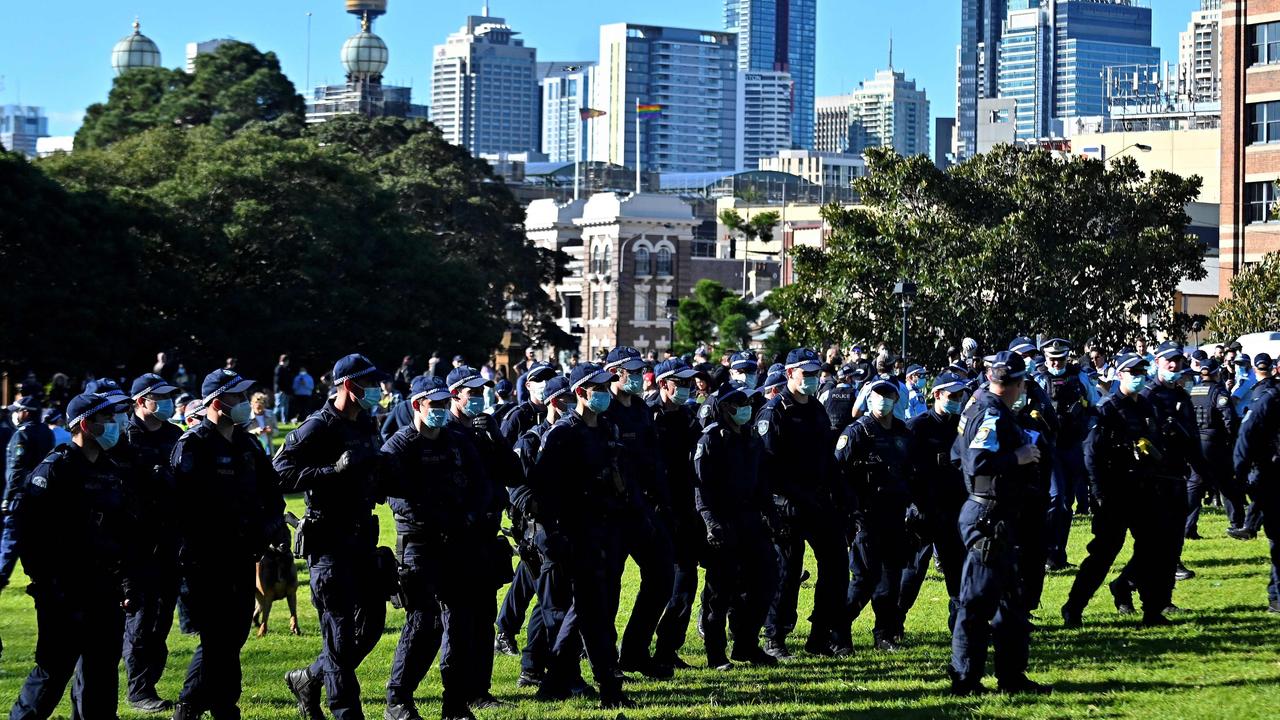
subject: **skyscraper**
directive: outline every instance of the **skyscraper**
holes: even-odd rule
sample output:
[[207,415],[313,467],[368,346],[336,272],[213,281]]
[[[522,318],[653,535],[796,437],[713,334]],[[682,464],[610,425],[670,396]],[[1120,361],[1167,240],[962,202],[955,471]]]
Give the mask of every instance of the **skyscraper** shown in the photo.
[[960,161],[976,153],[977,140],[978,100],[997,97],[997,51],[1006,17],[1006,0],[961,0],[961,40],[957,52],[957,77],[956,142],[953,152]]
[[435,47],[433,64],[431,118],[449,142],[467,148],[473,155],[526,152],[539,146],[538,129],[538,84],[536,76],[536,50],[526,46],[504,19],[485,15],[468,17],[464,26],[447,38],[446,43]]
[[1159,49],[1152,46],[1152,9],[1133,0],[1016,0],[1010,4],[999,44],[997,79],[998,98],[1015,100],[1014,119],[1016,138],[1023,141],[1061,134],[1063,120],[1106,115],[1104,80],[1106,68],[1128,65],[1153,65],[1159,63]]
[[553,162],[570,162],[585,158],[584,149],[583,124],[591,122],[582,120],[580,112],[590,107],[592,82],[596,63],[585,61],[539,63],[537,72],[541,91],[541,151]]
[[791,142],[792,147],[811,149],[813,145],[816,69],[816,14],[817,0],[724,0],[724,15],[725,29],[738,33],[737,68],[742,71],[790,73],[794,85],[791,108],[793,114]]
[[850,95],[817,98],[817,130],[814,143],[820,151],[859,154],[872,147],[892,147],[903,155],[929,154],[933,151],[929,143],[930,117],[929,103],[925,91],[917,88],[915,81],[906,79],[904,73],[891,68],[877,72],[872,80],[865,81]]
[[1200,0],[1200,10],[1193,13],[1186,31],[1179,34],[1179,51],[1178,68],[1179,78],[1190,90],[1193,96],[1203,101],[1220,100],[1222,51],[1220,24],[1222,9],[1222,0]]
[[643,170],[657,172],[693,172],[737,169],[742,166],[738,127],[737,35],[723,32],[619,23],[600,26],[600,59],[596,71],[592,107],[607,113],[591,122],[589,159],[635,168],[637,104],[646,106],[640,126]]
[[42,108],[35,106],[9,105],[0,105],[0,149],[21,153],[33,159],[37,156],[37,139],[49,136],[47,119]]
[[793,76],[784,72],[738,71],[738,94],[741,100],[741,111],[739,115],[739,135],[743,148],[742,169],[752,170],[757,168],[761,159],[775,156],[779,151],[790,147],[792,143],[792,124],[795,118],[791,107],[794,90]]

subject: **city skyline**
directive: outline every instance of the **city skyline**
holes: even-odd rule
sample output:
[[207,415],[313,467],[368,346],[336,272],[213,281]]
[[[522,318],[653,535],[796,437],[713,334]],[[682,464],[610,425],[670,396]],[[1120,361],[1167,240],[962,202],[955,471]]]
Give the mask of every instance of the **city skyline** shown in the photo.
[[[109,7],[86,0],[65,0],[17,7],[13,21],[0,30],[0,41],[10,50],[0,62],[0,75],[5,77],[0,104],[38,105],[46,109],[52,135],[73,134],[87,105],[105,100],[115,74],[110,65],[111,46],[130,32],[135,12],[141,19],[143,31],[159,45],[164,67],[184,67],[186,43],[224,37],[236,38],[278,54],[287,75],[304,96],[315,86],[342,81],[343,73],[338,50],[358,26],[336,0],[283,0],[268,4],[231,0],[212,6],[180,6],[159,0],[136,0],[127,7]],[[933,117],[949,117],[955,113],[955,49],[959,42],[959,0],[920,0],[909,15],[860,0],[818,0],[816,95],[845,94],[888,64],[889,33],[893,31],[895,63],[929,93]],[[527,43],[537,48],[539,61],[594,57],[598,54],[599,26],[613,22],[649,23],[690,28],[719,28],[723,22],[723,0],[699,0],[695,3],[657,0],[635,7],[601,7],[585,1],[550,4],[533,0],[494,0],[490,11],[519,26]],[[441,5],[403,0],[393,0],[377,30],[391,48],[388,83],[413,87],[415,102],[428,102],[432,50],[471,13],[479,13],[482,3]],[[1163,0],[1154,11],[1154,44],[1161,48],[1163,60],[1176,60],[1178,35],[1199,5],[1198,0]],[[851,3],[865,10],[851,43],[848,32]],[[307,11],[312,12],[310,79],[307,83]]]

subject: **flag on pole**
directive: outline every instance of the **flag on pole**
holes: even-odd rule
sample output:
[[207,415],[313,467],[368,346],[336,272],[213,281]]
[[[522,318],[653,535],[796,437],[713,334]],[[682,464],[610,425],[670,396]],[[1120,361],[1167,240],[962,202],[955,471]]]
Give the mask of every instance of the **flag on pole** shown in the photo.
[[657,104],[637,104],[637,113],[643,118],[658,117],[663,113],[664,106]]
[[606,115],[606,111],[590,108],[580,108],[580,119],[584,121]]

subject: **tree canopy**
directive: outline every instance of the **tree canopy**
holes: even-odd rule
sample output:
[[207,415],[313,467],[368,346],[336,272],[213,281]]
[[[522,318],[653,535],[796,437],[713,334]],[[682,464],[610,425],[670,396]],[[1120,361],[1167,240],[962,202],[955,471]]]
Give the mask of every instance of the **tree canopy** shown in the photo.
[[1269,253],[1263,257],[1262,261],[1245,269],[1233,278],[1230,285],[1231,297],[1218,302],[1210,316],[1208,328],[1213,339],[1221,342],[1232,341],[1245,334],[1280,330],[1280,304],[1276,303],[1280,295],[1280,253]]
[[[107,103],[92,109],[73,152],[31,164],[12,155],[1,161],[0,260],[54,285],[58,291],[41,298],[31,292],[12,304],[1,333],[7,339],[3,364],[22,369],[105,372],[119,362],[136,372],[162,350],[176,349],[193,373],[232,355],[245,358],[247,372],[266,372],[273,355],[286,351],[321,366],[348,352],[361,351],[385,363],[408,353],[457,352],[478,361],[488,356],[506,328],[501,309],[512,298],[526,308],[526,329],[540,342],[569,344],[552,320],[555,308],[542,287],[562,270],[564,257],[535,248],[523,237],[521,206],[484,163],[445,141],[437,128],[423,121],[346,117],[309,129],[301,121],[301,100],[279,71],[274,55],[234,42],[200,58],[196,76],[156,69],[121,74]],[[46,345],[54,334],[61,352]]]
[[676,340],[674,350],[677,354],[690,353],[702,345],[723,350],[733,350],[747,347],[749,343],[748,322],[758,314],[756,307],[717,281],[703,278],[696,283],[690,296],[679,301],[675,332]]
[[1139,319],[1145,315],[1150,331],[1172,326],[1171,299],[1181,280],[1203,278],[1202,249],[1196,238],[1186,233],[1185,205],[1198,195],[1201,180],[1158,171],[1145,176],[1130,157],[1106,163],[1086,158],[1058,159],[1046,152],[1002,146],[942,172],[925,156],[905,158],[888,148],[868,151],[868,174],[855,182],[864,205],[848,209],[832,204],[822,210],[833,231],[824,248],[798,247],[791,251],[796,282],[774,292],[768,305],[782,317],[786,333],[796,340],[814,344],[898,338],[901,330],[900,300],[892,293],[896,279],[910,278],[919,289],[910,313],[909,351],[916,358],[941,363],[947,347],[971,336],[984,348],[1002,348],[1014,335],[1041,332],[1081,343],[1092,340],[1114,348],[1143,329]]

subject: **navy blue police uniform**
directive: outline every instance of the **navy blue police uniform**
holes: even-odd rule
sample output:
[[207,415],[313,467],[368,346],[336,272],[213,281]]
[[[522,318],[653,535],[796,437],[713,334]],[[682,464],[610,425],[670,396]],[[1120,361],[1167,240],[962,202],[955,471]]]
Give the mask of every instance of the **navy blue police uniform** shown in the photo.
[[[761,649],[758,638],[779,579],[769,524],[777,519],[771,491],[759,473],[759,444],[751,432],[749,399],[743,387],[725,385],[707,400],[710,422],[704,427],[694,450],[692,466],[693,501],[705,534],[706,577],[702,594],[700,626],[703,630],[709,668],[726,668],[733,661],[769,666],[778,662]],[[734,639],[732,655],[727,655],[726,622]],[[742,408],[741,415],[727,411],[730,406]]]
[[[674,668],[654,663],[650,653],[650,647],[663,613],[672,595],[675,574],[674,555],[669,525],[672,514],[672,500],[651,410],[644,401],[639,386],[632,392],[625,388],[617,391],[605,416],[619,432],[619,466],[624,480],[637,500],[623,519],[623,555],[615,558],[610,591],[611,615],[616,617],[620,600],[621,580],[627,555],[634,559],[640,571],[640,586],[622,634],[619,652],[620,667],[625,671],[635,671],[656,677],[670,677]],[[647,365],[636,348],[621,347],[612,349],[606,358],[605,371],[627,370],[635,382]]]
[[[171,467],[175,507],[194,509],[178,523],[178,561],[182,598],[200,642],[191,659],[175,713],[175,720],[198,719],[205,711],[217,718],[239,719],[238,703],[241,692],[240,651],[247,639],[255,603],[256,563],[270,544],[287,544],[288,533],[283,521],[284,503],[278,476],[258,442],[240,424],[233,427],[229,440],[207,417],[180,437],[172,452]],[[224,394],[243,393],[254,384],[231,371],[221,369],[207,376],[201,387],[206,404]]]
[[[351,397],[350,402],[360,402],[363,411],[350,420],[329,400],[289,435],[273,462],[286,492],[303,492],[306,503],[304,538],[313,602],[319,615],[323,645],[321,653],[308,669],[292,671],[286,681],[299,699],[300,712],[312,717],[320,716],[319,685],[323,684],[330,709],[336,720],[363,719],[356,668],[376,645],[385,623],[387,595],[379,577],[377,553],[378,525],[372,510],[385,499],[380,483],[380,439],[363,400]],[[351,354],[337,361],[332,372],[334,388],[351,378],[364,388],[378,388],[382,375],[366,357]]]
[[[407,615],[393,659],[387,688],[388,716],[403,720],[416,717],[413,697],[439,651],[442,686],[442,718],[471,718],[468,702],[488,692],[487,678],[477,676],[487,665],[478,655],[492,656],[488,646],[474,643],[483,626],[492,625],[484,606],[491,603],[493,586],[478,576],[475,558],[488,552],[496,530],[492,525],[493,487],[470,433],[447,421],[431,438],[413,424],[401,429],[381,447],[390,460],[386,487],[396,526],[402,603]],[[452,398],[446,383],[437,377],[418,377],[412,382],[410,401],[433,402]]]
[[[514,446],[515,442],[529,429],[541,422],[546,412],[542,397],[523,400],[504,416],[500,424],[500,433],[509,446]],[[556,376],[556,372],[549,364],[536,361],[522,377],[521,383],[542,383],[544,389],[547,382]]]
[[[103,450],[91,461],[83,449],[75,444],[63,444],[47,455],[26,477],[23,491],[12,498],[10,510],[20,535],[19,556],[30,582],[26,592],[35,600],[37,631],[34,667],[21,688],[9,717],[15,720],[44,720],[52,715],[75,674],[72,696],[73,716],[87,718],[116,718],[118,701],[118,674],[123,626],[122,602],[132,610],[136,601],[133,579],[137,567],[136,518],[121,483],[123,468]],[[68,404],[69,428],[101,412],[123,412],[126,406],[115,398],[83,393]],[[85,440],[107,450],[114,444],[105,431],[100,440]]]
[[1198,431],[1205,472],[1193,471],[1188,481],[1187,497],[1190,508],[1183,534],[1187,539],[1198,538],[1198,521],[1205,494],[1217,491],[1220,495],[1231,527],[1243,527],[1245,520],[1245,506],[1242,488],[1236,486],[1232,469],[1232,454],[1240,420],[1225,388],[1215,376],[1220,366],[1215,358],[1208,358],[1202,364],[1201,370],[1210,373],[1208,378],[1201,377],[1189,393]]
[[[836,493],[830,468],[834,441],[829,418],[816,399],[816,391],[803,402],[787,387],[763,406],[753,425],[762,445],[761,470],[772,491],[781,521],[775,543],[779,560],[780,581],[765,623],[766,651],[778,658],[789,657],[784,640],[795,629],[805,542],[812,548],[817,565],[810,633],[805,646],[811,653],[833,655],[834,633],[844,622],[848,579],[848,547],[841,526],[839,509],[834,505]],[[815,351],[797,348],[789,354],[785,367],[816,374],[821,364]]]
[[[851,540],[849,563],[851,576],[847,594],[848,624],[839,630],[839,649],[851,651],[850,628],[867,604],[871,604],[875,614],[874,643],[880,649],[896,649],[903,633],[903,619],[900,615],[899,595],[902,573],[907,561],[908,544],[905,518],[911,501],[908,484],[908,433],[905,423],[893,416],[890,405],[887,428],[867,412],[845,428],[837,441],[834,456],[835,464],[842,476],[849,514],[849,533]],[[879,379],[872,383],[871,393],[896,400],[899,386]]]
[[[941,413],[933,406],[927,412],[907,420],[912,483],[911,492],[918,515],[913,520],[908,516],[908,541],[914,551],[908,558],[899,593],[900,614],[904,619],[918,596],[933,555],[937,554],[949,600],[949,628],[953,628],[965,550],[958,528],[959,513],[968,496],[963,475],[951,459],[951,450],[958,433],[960,413]],[[952,374],[942,374],[935,380],[933,391],[961,392],[965,389],[965,378]]]
[[26,396],[8,408],[12,412],[28,412],[33,414],[33,419],[18,425],[8,440],[5,455],[3,499],[0,503],[0,511],[3,515],[3,531],[0,535],[0,588],[7,585],[17,564],[21,539],[19,530],[15,525],[12,509],[21,503],[21,496],[26,488],[26,480],[34,468],[42,462],[54,448],[54,437],[52,431],[40,419],[40,408],[38,400],[33,396]]
[[[1146,546],[1159,543],[1159,523],[1147,506],[1158,485],[1165,481],[1157,473],[1161,468],[1156,458],[1164,451],[1163,438],[1157,428],[1156,411],[1148,397],[1137,390],[1127,395],[1119,390],[1099,402],[1097,421],[1086,438],[1084,452],[1094,506],[1091,521],[1093,535],[1061,612],[1067,627],[1080,626],[1083,609],[1101,585],[1124,544],[1127,533],[1133,533],[1135,554],[1152,552]],[[1164,622],[1162,613],[1168,603],[1168,594],[1164,587],[1173,580],[1173,568],[1169,566],[1159,579],[1140,574],[1136,584],[1141,597],[1146,621],[1157,625]],[[1116,370],[1141,378],[1145,376],[1147,364],[1142,356],[1127,354],[1116,357]],[[1121,585],[1118,578],[1110,587],[1118,607],[1128,607],[1128,588]]]
[[855,370],[854,366],[850,364],[844,364],[840,369],[837,381],[822,399],[824,408],[828,415],[833,431],[840,433],[853,421],[852,412],[859,388],[854,388],[853,377]]
[[[1017,568],[1019,542],[1023,534],[1043,532],[1043,514],[1029,518],[1019,517],[1027,477],[1018,461],[1018,450],[1029,442],[1012,409],[1000,398],[989,392],[979,394],[964,412],[963,431],[957,438],[955,448],[971,494],[960,511],[959,527],[966,551],[952,643],[952,657],[949,669],[953,693],[966,694],[978,691],[985,673],[989,642],[994,644],[996,676],[1003,691],[1042,691],[1046,689],[1025,677],[1029,655],[1030,625]],[[1005,351],[986,359],[988,368],[1013,380],[1025,378],[1025,363],[1017,354]]]
[[[124,479],[138,512],[142,556],[138,587],[140,607],[126,618],[123,653],[127,682],[127,699],[136,706],[154,711],[168,708],[169,703],[160,700],[156,687],[163,673],[168,656],[167,638],[172,625],[179,590],[178,557],[178,528],[181,510],[175,503],[172,467],[173,449],[183,433],[176,425],[168,421],[172,413],[171,407],[166,417],[156,417],[160,424],[152,431],[136,413],[131,413],[124,430],[130,468]],[[136,379],[130,390],[134,400],[152,393],[169,394],[179,390],[157,374],[146,374]]]
[[[1094,414],[1092,394],[1084,384],[1079,368],[1073,363],[1067,363],[1057,375],[1045,365],[1037,375],[1036,381],[1045,392],[1058,420],[1058,426],[1054,435],[1047,518],[1047,561],[1052,568],[1066,568],[1068,561],[1066,549],[1071,526],[1073,500],[1076,496],[1078,486],[1086,481],[1083,460],[1083,442]],[[1065,359],[1070,351],[1070,344],[1065,340],[1053,339],[1040,346],[1048,357]]]
[[1261,393],[1253,399],[1233,450],[1233,470],[1237,485],[1245,487],[1260,507],[1262,525],[1268,537],[1271,568],[1268,590],[1270,612],[1280,613],[1280,391],[1273,388]]
[[[685,665],[678,655],[687,634],[698,586],[698,567],[705,546],[702,520],[695,507],[691,457],[700,436],[700,430],[692,409],[686,405],[664,403],[659,393],[649,403],[670,499],[670,514],[666,519],[672,542],[674,557],[674,580],[672,592],[657,626],[654,656],[654,664],[665,667],[681,667]],[[655,380],[691,380],[696,373],[678,358],[659,363],[654,369]]]
[[[619,677],[610,596],[611,577],[622,551],[622,526],[624,517],[633,510],[634,499],[618,468],[620,450],[617,429],[609,420],[597,414],[593,425],[576,410],[562,417],[544,436],[539,454],[521,489],[533,505],[527,508],[543,527],[541,542],[542,565],[538,575],[537,596],[548,636],[553,638],[550,666],[538,693],[541,699],[566,699],[576,679],[583,646],[600,689],[603,706],[628,705]],[[586,386],[599,387],[617,377],[592,362],[576,365],[570,377],[572,390]],[[603,388],[593,392],[608,393]]]

